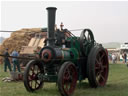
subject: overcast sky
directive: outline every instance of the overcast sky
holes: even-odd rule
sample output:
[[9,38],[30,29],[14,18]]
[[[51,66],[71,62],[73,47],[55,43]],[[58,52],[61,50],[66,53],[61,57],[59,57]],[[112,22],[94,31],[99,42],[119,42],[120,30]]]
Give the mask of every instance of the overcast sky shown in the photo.
[[[18,30],[22,28],[35,28],[46,27],[47,25],[47,14],[46,7],[52,6],[57,7],[56,18],[56,24],[59,26],[62,21],[64,23],[64,27],[70,30],[74,29],[89,28],[93,31],[94,35],[96,41],[101,43],[108,42],[128,42],[128,1],[94,1],[88,2],[90,1],[72,2],[74,1],[67,2],[69,1],[62,2],[56,1],[58,2],[42,1],[17,1],[19,2],[13,1],[2,1],[1,4],[1,28],[0,30]],[[9,37],[9,33],[0,33],[0,36]],[[80,35],[81,31],[76,32],[74,31],[73,33],[78,36]]]

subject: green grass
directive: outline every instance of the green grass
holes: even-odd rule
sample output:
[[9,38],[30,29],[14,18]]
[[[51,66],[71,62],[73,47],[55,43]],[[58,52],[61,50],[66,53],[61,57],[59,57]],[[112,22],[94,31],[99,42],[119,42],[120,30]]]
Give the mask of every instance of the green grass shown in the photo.
[[[101,87],[94,89],[89,87],[88,81],[86,79],[83,83],[79,84],[78,82],[77,87],[73,95],[74,96],[128,96],[128,67],[125,66],[127,65],[121,64],[110,64],[109,70],[110,68],[109,74],[109,78],[106,86],[105,87]],[[36,91],[37,92],[31,93],[27,92],[24,86],[23,82],[12,82],[6,83],[2,81],[2,77],[3,78],[10,75],[7,73],[3,72],[3,67],[4,66],[0,65],[0,96],[60,96],[58,89],[55,83],[44,83],[44,87],[40,90]]]

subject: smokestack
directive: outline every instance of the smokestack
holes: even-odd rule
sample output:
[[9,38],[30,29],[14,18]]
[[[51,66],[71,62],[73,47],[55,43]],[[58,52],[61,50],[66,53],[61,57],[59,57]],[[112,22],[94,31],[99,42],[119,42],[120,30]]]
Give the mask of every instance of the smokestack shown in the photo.
[[46,8],[48,12],[48,26],[47,33],[48,31],[47,38],[48,36],[47,46],[54,46],[55,44],[54,45],[55,40],[54,36],[55,26],[55,17],[56,9],[58,8],[54,7],[49,7],[47,8]]

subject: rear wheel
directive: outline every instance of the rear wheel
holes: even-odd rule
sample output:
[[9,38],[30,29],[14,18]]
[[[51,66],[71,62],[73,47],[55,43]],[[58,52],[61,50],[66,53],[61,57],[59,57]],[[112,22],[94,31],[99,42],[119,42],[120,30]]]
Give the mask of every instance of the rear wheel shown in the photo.
[[62,96],[68,96],[72,95],[75,89],[77,82],[77,71],[75,65],[71,62],[65,62],[61,67],[58,74],[58,87],[60,92]]
[[40,62],[38,61],[33,60],[28,63],[24,72],[24,85],[27,90],[27,91],[32,92],[41,88],[43,84],[43,80],[40,80],[38,77],[39,75],[44,73],[43,67],[42,67]]
[[102,46],[98,46],[93,48],[92,49],[88,57],[87,72],[88,70],[87,74],[88,72],[88,77],[89,83],[91,87],[95,87],[95,88],[99,86],[104,86],[106,84],[108,76],[109,65],[108,60],[108,56],[105,50]]

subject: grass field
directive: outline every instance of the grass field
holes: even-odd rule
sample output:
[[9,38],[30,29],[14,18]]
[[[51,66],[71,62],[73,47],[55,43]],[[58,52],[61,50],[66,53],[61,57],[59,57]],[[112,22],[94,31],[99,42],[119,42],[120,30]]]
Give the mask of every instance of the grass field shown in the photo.
[[[74,96],[128,96],[128,67],[125,66],[127,65],[121,64],[110,64],[109,70],[110,68],[109,75],[109,76],[107,84],[105,87],[97,88],[96,89],[90,88],[87,80],[83,81],[80,85],[78,82],[77,87],[73,95]],[[36,91],[35,93],[31,93],[27,92],[23,84],[23,82],[12,82],[6,83],[2,81],[2,78],[9,76],[9,73],[7,73],[3,72],[3,67],[4,66],[0,65],[0,96],[60,96],[58,89],[55,83],[44,83],[44,87],[40,90]]]

